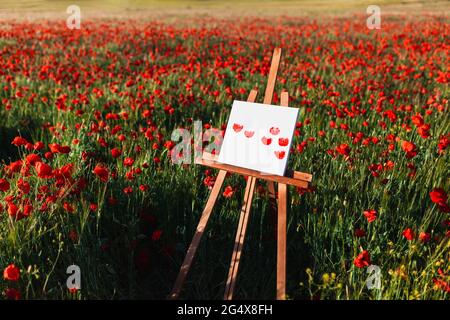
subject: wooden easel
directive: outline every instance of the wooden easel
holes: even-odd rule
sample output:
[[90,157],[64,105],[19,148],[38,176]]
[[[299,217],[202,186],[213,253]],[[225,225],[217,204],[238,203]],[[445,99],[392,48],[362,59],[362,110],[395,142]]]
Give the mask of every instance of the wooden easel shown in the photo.
[[[277,300],[285,300],[286,268],[286,241],[287,199],[287,185],[306,188],[312,180],[312,175],[287,169],[284,176],[270,175],[253,170],[224,164],[217,162],[217,156],[207,153],[203,153],[202,159],[196,160],[196,164],[220,170],[216,179],[193,238],[171,293],[168,299],[177,299],[190,268],[197,249],[224,181],[227,172],[248,176],[236,237],[235,244],[232,255],[230,268],[226,284],[224,300],[232,300],[243,246],[248,223],[251,205],[257,179],[265,180],[268,184],[270,210],[275,213],[278,209],[277,228]],[[281,48],[276,48],[273,55],[263,104],[271,104],[281,55]],[[281,92],[281,106],[288,106],[289,97],[287,92]],[[251,90],[247,102],[256,102],[257,90]],[[278,198],[275,190],[275,183],[278,183]]]

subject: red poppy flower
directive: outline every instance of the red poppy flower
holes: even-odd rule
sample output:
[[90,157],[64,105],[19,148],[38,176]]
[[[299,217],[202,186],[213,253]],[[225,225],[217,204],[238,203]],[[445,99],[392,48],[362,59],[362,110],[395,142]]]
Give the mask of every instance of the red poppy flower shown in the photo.
[[93,172],[102,182],[108,182],[109,175],[109,171],[106,168],[99,164],[98,163]]
[[11,202],[7,204],[8,206],[8,215],[14,217],[16,217],[18,213],[19,209],[14,203]]
[[443,204],[439,204],[438,206],[439,210],[445,213],[450,213],[450,206],[448,204],[444,203]]
[[14,281],[18,281],[20,277],[20,269],[15,266],[14,264],[9,264],[4,270],[3,276],[5,280]]
[[354,233],[356,237],[360,238],[365,237],[366,233],[363,229],[356,229]]
[[33,145],[33,149],[36,151],[42,150],[45,146],[43,142],[37,141],[39,142],[37,142]]
[[97,211],[98,207],[98,205],[94,203],[91,203],[89,207],[90,211],[95,212]]
[[11,173],[16,173],[20,171],[23,165],[23,161],[22,160],[18,160],[18,161],[13,162],[5,168]]
[[121,156],[122,152],[120,149],[116,148],[115,148],[111,150],[111,154],[113,158],[117,158]]
[[30,155],[26,156],[26,163],[31,165],[33,166],[37,163],[42,161],[41,157],[36,154],[28,154]]
[[410,152],[415,150],[416,149],[416,145],[414,143],[407,141],[402,141],[401,145],[402,149],[406,152]]
[[412,158],[417,155],[416,147],[414,143],[406,141],[403,141],[401,145],[402,148],[406,153],[407,158]]
[[367,250],[363,250],[354,260],[354,265],[358,268],[363,268],[368,266],[371,264],[369,252]]
[[439,140],[438,147],[438,151],[440,154],[444,152],[450,144],[450,134],[449,137],[445,136],[441,136]]
[[126,187],[123,189],[123,192],[127,195],[129,195],[133,193],[133,188],[130,186]]
[[22,180],[24,179],[19,179],[17,182],[17,186],[20,191],[24,194],[28,194],[29,193],[31,188],[30,184],[26,181]]
[[48,165],[42,162],[39,162],[35,164],[35,167],[38,177],[45,179],[48,179],[53,177],[53,172],[52,168]]
[[69,213],[73,213],[74,212],[74,208],[73,207],[70,203],[66,202],[64,202],[63,207],[65,211]]
[[347,145],[349,144],[340,144],[340,145],[336,147],[336,152],[345,156],[349,156],[351,150],[349,146]]
[[69,239],[70,239],[74,242],[77,242],[78,240],[78,235],[76,231],[74,230],[70,230],[68,235]]
[[125,158],[123,162],[124,166],[128,166],[129,167],[133,166],[135,160],[132,158],[128,157],[126,158]]
[[175,147],[175,143],[173,141],[169,140],[165,142],[164,145],[166,149],[170,150],[174,149],[172,148]]
[[444,204],[446,203],[448,198],[446,192],[441,188],[434,188],[429,194],[430,197],[432,201],[433,202],[437,204]]
[[431,238],[431,235],[428,233],[424,232],[420,232],[419,237],[420,241],[424,243],[429,242]]
[[6,288],[4,292],[5,297],[10,300],[19,300],[21,296],[19,290],[18,290],[14,288]]
[[163,231],[161,230],[155,230],[152,234],[151,238],[153,242],[154,241],[158,241],[161,238]]
[[58,170],[60,175],[64,177],[65,179],[69,179],[72,178],[72,175],[75,167],[74,164],[70,163],[66,165],[65,165]]
[[402,233],[402,234],[408,241],[412,241],[414,239],[415,235],[415,234],[411,228],[409,228],[405,229]]
[[70,153],[71,150],[69,146],[62,146],[58,144],[54,143],[53,144],[49,144],[50,151],[53,153],[57,153],[66,154]]
[[422,115],[419,113],[417,113],[417,114],[411,117],[412,122],[417,126],[419,127],[423,125],[424,124],[424,120]]
[[10,189],[10,185],[8,181],[4,179],[0,179],[0,191],[6,192]]
[[19,218],[26,217],[30,216],[32,214],[33,208],[30,204],[25,204],[23,208],[23,212],[21,217],[18,217],[18,219],[19,221]]
[[376,220],[377,216],[377,211],[372,209],[368,209],[370,210],[363,211],[365,212],[363,213],[369,223],[370,223]]
[[225,198],[229,198],[233,196],[232,195],[234,194],[234,191],[232,187],[231,186],[227,186],[224,191],[223,194],[223,195]]
[[11,144],[12,144],[18,147],[24,145],[25,145],[29,142],[27,140],[19,136],[18,136],[14,138]]

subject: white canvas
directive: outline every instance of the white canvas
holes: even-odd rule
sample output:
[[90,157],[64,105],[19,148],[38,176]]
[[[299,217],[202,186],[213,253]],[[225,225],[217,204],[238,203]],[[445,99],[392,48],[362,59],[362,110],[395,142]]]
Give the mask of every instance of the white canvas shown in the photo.
[[219,156],[218,161],[227,164],[255,170],[265,173],[283,176],[285,171],[289,154],[298,113],[298,109],[294,108],[239,101],[234,101]]

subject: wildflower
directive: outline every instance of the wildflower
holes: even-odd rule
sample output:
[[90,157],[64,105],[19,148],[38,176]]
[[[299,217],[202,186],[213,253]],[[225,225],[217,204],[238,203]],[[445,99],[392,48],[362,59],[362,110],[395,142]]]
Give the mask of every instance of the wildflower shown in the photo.
[[13,288],[7,288],[6,290],[5,288],[4,295],[5,295],[7,299],[12,300],[19,300],[20,298],[20,293],[17,289]]
[[162,230],[155,230],[152,234],[151,238],[153,242],[154,241],[158,241],[160,239],[163,232]]
[[3,276],[5,280],[14,281],[18,281],[20,277],[20,270],[13,264],[9,264],[4,270]]
[[128,166],[129,167],[133,166],[134,163],[134,159],[132,158],[129,157],[125,158],[123,162],[124,166]]
[[231,186],[227,186],[224,191],[223,194],[223,195],[225,198],[229,198],[233,196],[232,195],[234,194],[234,191],[232,187]]
[[133,188],[130,186],[126,187],[125,187],[123,191],[125,193],[123,194],[129,195],[133,193]]
[[425,232],[420,232],[419,237],[420,241],[424,243],[429,242],[431,238],[430,234]]
[[111,150],[111,154],[113,158],[117,158],[121,156],[122,152],[120,149],[116,148],[115,148]]
[[69,239],[70,239],[74,242],[77,242],[78,240],[78,235],[76,231],[74,230],[70,230],[68,235]]
[[74,212],[74,208],[73,207],[70,203],[66,202],[64,202],[63,207],[65,211],[69,213],[73,213]]
[[109,174],[108,170],[106,168],[99,164],[98,163],[93,172],[102,182],[108,182]]
[[349,144],[339,144],[341,145],[337,146],[335,150],[340,154],[344,155],[345,156],[349,156],[351,150],[349,146],[347,145]]
[[49,144],[49,148],[52,153],[69,154],[71,150],[69,146],[62,146],[58,144],[54,143],[53,144]]
[[12,144],[18,147],[24,145],[25,145],[29,142],[27,140],[19,136],[18,136],[14,138],[11,144]]
[[371,209],[364,211],[363,215],[364,215],[369,223],[373,222],[374,221],[377,219],[377,211],[372,209]]
[[411,228],[409,228],[405,229],[402,233],[402,234],[408,241],[412,241],[414,239],[415,235],[415,234]]
[[37,162],[39,163],[36,163],[34,167],[35,167],[37,174],[39,178],[47,179],[52,178],[53,174],[52,176],[53,171],[51,167],[48,165],[42,162]]
[[0,191],[6,192],[10,189],[10,185],[8,181],[4,179],[0,179]]
[[41,162],[42,162],[42,159],[36,154],[30,154],[26,156],[25,162],[30,165],[34,166],[36,163]]
[[8,202],[8,215],[14,217],[16,217],[18,213],[19,209],[14,203],[10,202],[9,204]]
[[402,149],[406,152],[406,157],[408,158],[412,158],[417,155],[416,147],[414,143],[406,141],[403,141],[401,145]]
[[354,232],[355,236],[359,238],[364,237],[365,237],[366,233],[363,229],[356,229]]
[[17,182],[17,188],[24,194],[28,194],[30,191],[31,187],[29,183],[28,182],[23,180],[24,179],[19,179]]
[[432,201],[433,202],[439,205],[445,204],[447,201],[447,197],[448,199],[446,192],[441,188],[434,188],[429,194],[430,197]]
[[368,251],[367,250],[363,250],[354,260],[354,265],[358,268],[363,268],[368,266],[371,264],[370,260],[370,256]]

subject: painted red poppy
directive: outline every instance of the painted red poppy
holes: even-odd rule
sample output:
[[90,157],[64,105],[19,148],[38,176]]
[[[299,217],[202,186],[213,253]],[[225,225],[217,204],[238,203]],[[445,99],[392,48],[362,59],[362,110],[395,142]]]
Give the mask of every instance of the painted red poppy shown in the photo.
[[272,141],[272,138],[262,137],[262,138],[261,140],[264,145],[270,145]]
[[244,135],[248,138],[254,137],[253,136],[255,132],[253,131],[244,131]]
[[270,133],[273,135],[278,135],[280,131],[280,129],[276,127],[271,127],[270,129]]
[[243,125],[238,124],[234,123],[236,124],[233,124],[233,130],[238,133],[239,132],[243,129]]
[[285,157],[286,152],[284,151],[276,151],[274,152],[276,157],[281,160],[282,159]]
[[287,147],[289,143],[289,139],[287,138],[279,138],[278,142],[280,146],[285,147],[286,145]]

